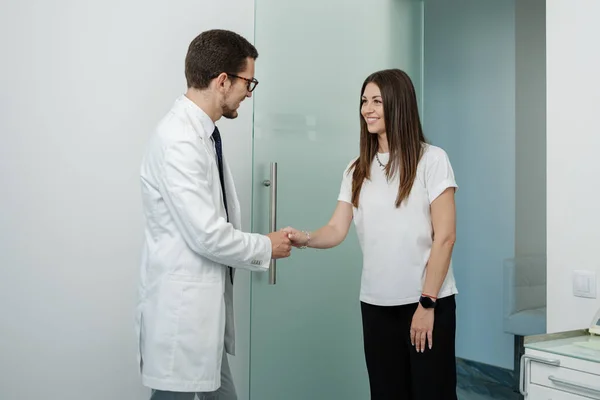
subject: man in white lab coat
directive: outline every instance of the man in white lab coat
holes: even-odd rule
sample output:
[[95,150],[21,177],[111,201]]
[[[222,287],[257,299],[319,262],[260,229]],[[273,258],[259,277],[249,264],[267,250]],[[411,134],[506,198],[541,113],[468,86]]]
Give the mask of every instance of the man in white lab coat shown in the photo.
[[239,104],[251,95],[258,82],[254,77],[254,67],[258,52],[246,39],[230,31],[212,30],[201,34],[190,43],[185,63],[188,92],[180,97],[159,124],[150,142],[141,167],[142,196],[145,219],[145,236],[136,326],[139,337],[139,358],[143,384],[152,389],[152,400],[193,400],[196,393],[200,399],[233,400],[237,398],[225,353],[234,354],[233,295],[234,268],[256,271],[267,271],[270,259],[289,257],[291,247],[286,232],[277,232],[266,235],[247,233],[240,231],[240,208],[232,176],[225,157],[220,134],[214,123],[222,117],[236,118]]

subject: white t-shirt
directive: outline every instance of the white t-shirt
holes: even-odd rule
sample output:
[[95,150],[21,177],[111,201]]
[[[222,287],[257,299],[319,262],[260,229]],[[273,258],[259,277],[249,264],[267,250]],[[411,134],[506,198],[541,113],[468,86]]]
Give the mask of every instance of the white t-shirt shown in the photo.
[[[364,181],[359,200],[359,207],[353,209],[354,221],[363,254],[363,265],[360,300],[366,303],[385,306],[410,304],[418,302],[422,291],[426,273],[426,266],[431,252],[433,231],[429,205],[449,187],[457,187],[451,165],[446,152],[437,146],[425,145],[424,153],[418,165],[416,178],[409,196],[397,209],[395,205],[399,186],[399,178],[397,173],[392,181],[388,182],[384,171],[375,158],[371,166],[371,179]],[[352,179],[351,162],[344,173],[338,200],[351,203],[352,193]],[[440,299],[457,293],[451,263],[446,278],[438,294]],[[380,160],[385,166],[389,159],[389,153],[377,153]]]

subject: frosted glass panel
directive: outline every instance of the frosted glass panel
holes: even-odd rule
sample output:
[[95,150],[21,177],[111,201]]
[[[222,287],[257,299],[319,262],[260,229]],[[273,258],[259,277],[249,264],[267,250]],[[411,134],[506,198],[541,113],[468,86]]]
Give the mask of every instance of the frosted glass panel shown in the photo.
[[[358,155],[360,90],[363,80],[373,71],[393,67],[402,68],[411,76],[420,95],[422,83],[422,3],[408,0],[367,2],[335,0],[315,1],[256,0],[256,28],[255,43],[259,53],[256,75],[260,82],[255,94],[253,213],[253,230],[268,233],[269,189],[261,183],[269,177],[269,163],[278,162],[278,229],[290,225],[300,229],[313,230],[327,223],[336,204],[343,171],[351,160]],[[368,399],[368,380],[363,354],[359,294],[362,254],[353,228],[346,241],[337,248],[329,250],[295,250],[290,259],[277,261],[277,285],[268,285],[268,274],[252,274],[251,355],[251,400],[297,400]]]

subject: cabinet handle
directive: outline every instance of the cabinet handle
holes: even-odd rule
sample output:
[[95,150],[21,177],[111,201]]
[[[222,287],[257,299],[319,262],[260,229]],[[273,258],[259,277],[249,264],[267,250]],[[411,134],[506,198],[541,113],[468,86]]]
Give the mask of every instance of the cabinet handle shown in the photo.
[[558,385],[566,386],[583,390],[597,394],[600,394],[600,387],[595,387],[590,385],[578,383],[553,376],[548,376],[548,379],[555,384]]
[[519,388],[520,392],[523,396],[527,396],[527,390],[526,386],[527,376],[527,368],[531,361],[535,361],[539,363],[544,364],[556,366],[560,366],[560,360],[556,359],[548,359],[531,355],[525,354],[521,357],[520,364],[520,381]]

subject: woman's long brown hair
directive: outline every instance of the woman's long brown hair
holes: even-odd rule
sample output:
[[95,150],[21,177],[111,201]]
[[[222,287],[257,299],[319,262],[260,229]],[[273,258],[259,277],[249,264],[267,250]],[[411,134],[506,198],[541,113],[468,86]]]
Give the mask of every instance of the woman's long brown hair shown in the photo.
[[[421,158],[426,140],[424,136],[419,116],[418,107],[415,90],[412,81],[406,73],[398,69],[390,69],[376,72],[367,77],[363,84],[361,91],[361,99],[367,84],[374,83],[380,90],[383,103],[385,129],[389,147],[389,161],[384,169],[389,182],[399,172],[399,188],[395,204],[397,208],[409,195],[416,177],[417,166]],[[378,148],[378,135],[369,133],[366,122],[361,113],[360,118],[360,157],[350,166],[353,170],[352,191],[352,204],[358,208],[361,189],[365,179],[370,179],[370,168]]]

